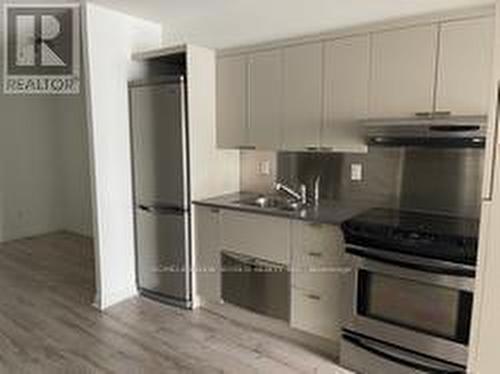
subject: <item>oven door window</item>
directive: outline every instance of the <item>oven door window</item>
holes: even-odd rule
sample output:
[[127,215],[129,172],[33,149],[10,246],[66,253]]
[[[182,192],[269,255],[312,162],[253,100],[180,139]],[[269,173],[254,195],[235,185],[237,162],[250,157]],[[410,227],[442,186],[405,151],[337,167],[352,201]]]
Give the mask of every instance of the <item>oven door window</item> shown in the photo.
[[358,276],[358,290],[357,313],[362,316],[444,338],[467,345],[468,341],[472,307],[472,294],[468,292],[391,276],[359,269]]

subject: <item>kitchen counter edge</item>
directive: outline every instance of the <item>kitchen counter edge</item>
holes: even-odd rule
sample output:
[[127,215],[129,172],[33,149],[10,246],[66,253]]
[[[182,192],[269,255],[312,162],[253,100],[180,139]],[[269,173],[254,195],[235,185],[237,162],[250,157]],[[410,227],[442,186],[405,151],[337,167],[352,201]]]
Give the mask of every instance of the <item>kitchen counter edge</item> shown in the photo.
[[373,207],[373,205],[366,203],[349,203],[341,201],[321,201],[318,205],[305,208],[298,211],[283,211],[275,209],[261,208],[243,204],[239,201],[261,196],[257,193],[237,192],[218,196],[206,199],[193,201],[194,205],[209,207],[213,208],[240,211],[248,213],[259,214],[320,224],[340,225],[347,220]]

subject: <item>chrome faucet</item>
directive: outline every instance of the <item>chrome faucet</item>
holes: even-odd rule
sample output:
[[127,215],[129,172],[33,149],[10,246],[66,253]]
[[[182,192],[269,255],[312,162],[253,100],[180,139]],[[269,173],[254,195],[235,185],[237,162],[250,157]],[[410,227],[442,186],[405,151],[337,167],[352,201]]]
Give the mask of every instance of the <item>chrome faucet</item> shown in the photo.
[[315,206],[319,205],[320,195],[320,191],[321,175],[318,175],[314,180],[314,184],[313,182],[314,188],[314,202]]
[[282,183],[277,182],[274,186],[276,191],[280,192],[284,192],[296,200],[301,202],[301,204],[306,205],[307,205],[307,187],[303,184],[301,184],[300,189],[300,193],[294,190],[288,186]]

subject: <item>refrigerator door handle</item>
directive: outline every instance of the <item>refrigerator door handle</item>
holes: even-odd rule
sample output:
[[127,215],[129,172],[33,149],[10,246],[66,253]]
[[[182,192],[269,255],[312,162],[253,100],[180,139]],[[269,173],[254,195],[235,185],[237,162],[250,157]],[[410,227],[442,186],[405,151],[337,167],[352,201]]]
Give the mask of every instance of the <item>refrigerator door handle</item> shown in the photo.
[[155,212],[154,211],[153,207],[144,205],[140,205],[138,206],[140,210],[145,211],[151,213]]
[[189,211],[181,207],[173,206],[169,206],[153,205],[149,206],[145,205],[138,205],[139,209],[146,212],[153,214],[168,214],[183,215]]

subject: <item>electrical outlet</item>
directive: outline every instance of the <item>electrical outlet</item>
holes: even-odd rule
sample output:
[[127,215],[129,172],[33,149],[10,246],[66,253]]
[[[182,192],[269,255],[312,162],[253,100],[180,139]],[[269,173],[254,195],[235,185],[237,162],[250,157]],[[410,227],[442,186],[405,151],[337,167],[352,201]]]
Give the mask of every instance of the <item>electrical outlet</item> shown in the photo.
[[361,164],[351,164],[351,181],[362,181],[363,179],[363,165]]
[[259,174],[269,176],[271,173],[271,168],[270,161],[267,160],[259,162],[258,169]]

